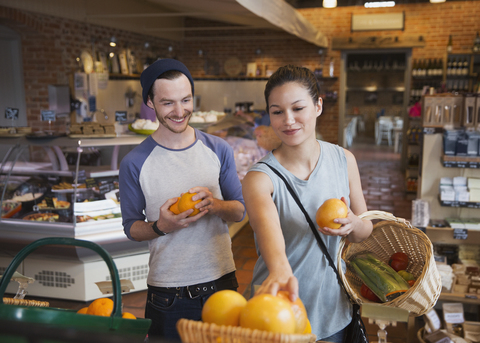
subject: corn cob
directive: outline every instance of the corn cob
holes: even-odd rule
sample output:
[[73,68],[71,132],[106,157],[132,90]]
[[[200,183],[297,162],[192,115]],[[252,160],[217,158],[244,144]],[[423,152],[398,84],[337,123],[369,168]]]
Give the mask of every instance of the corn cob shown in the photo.
[[390,301],[404,293],[410,286],[392,269],[384,263],[380,261],[373,256],[357,256],[351,263],[355,271],[362,280],[383,302]]

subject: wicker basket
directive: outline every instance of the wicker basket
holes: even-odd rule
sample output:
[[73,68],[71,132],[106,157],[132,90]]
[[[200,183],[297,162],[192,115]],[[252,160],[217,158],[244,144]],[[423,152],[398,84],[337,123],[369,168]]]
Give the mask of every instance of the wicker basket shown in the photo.
[[[431,242],[425,234],[420,230],[411,226],[405,219],[398,218],[389,213],[381,211],[368,211],[358,217],[365,219],[383,219],[376,223],[370,237],[360,243],[350,243],[345,247],[345,237],[341,241],[337,258],[338,268],[343,281],[351,297],[360,305],[368,301],[359,294],[363,281],[349,268],[349,261],[357,255],[366,252],[371,252],[387,264],[391,255],[396,252],[405,252],[409,257],[409,264],[406,270],[415,276],[416,282],[406,293],[393,300],[381,305],[405,309],[417,316],[422,315],[434,306],[440,295],[442,286],[440,277],[433,256],[433,248]],[[343,273],[341,259],[347,263],[347,271]]]
[[45,301],[29,300],[25,299],[21,299],[9,298],[3,297],[3,301],[5,304],[14,305],[24,306],[41,307],[49,307],[49,302]]
[[186,319],[181,319],[177,322],[176,326],[183,343],[267,343],[312,343],[316,341],[316,336],[312,334],[285,334],[275,333],[232,326],[228,326],[205,323]]

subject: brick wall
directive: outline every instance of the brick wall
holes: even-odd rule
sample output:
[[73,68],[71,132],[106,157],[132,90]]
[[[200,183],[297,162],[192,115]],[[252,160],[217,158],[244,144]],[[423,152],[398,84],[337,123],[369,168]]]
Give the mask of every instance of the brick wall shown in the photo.
[[[128,47],[135,51],[140,61],[144,61],[149,54],[164,54],[171,44],[177,51],[180,45],[178,43],[138,34],[55,17],[27,12],[0,6],[0,24],[8,27],[21,34],[22,54],[28,125],[35,128],[46,128],[48,124],[40,122],[40,111],[48,108],[48,84],[69,84],[72,75],[79,68],[76,58],[80,56],[82,50],[88,50],[91,54],[93,50],[109,52],[108,45],[110,36],[115,36],[121,45],[117,46],[116,51]],[[147,40],[156,52],[144,49],[144,44]],[[56,126],[65,126],[64,121],[60,120],[55,123]]]
[[[280,66],[291,63],[315,69],[320,66],[326,71],[330,56],[335,60],[335,76],[339,77],[340,51],[333,51],[329,48],[320,56],[318,47],[293,36],[276,30],[246,30],[194,31],[185,35],[185,40],[180,43],[94,25],[16,10],[0,6],[0,24],[10,27],[21,34],[28,121],[31,126],[39,126],[40,109],[48,108],[48,84],[66,84],[77,67],[75,59],[83,49],[91,51],[93,46],[97,49],[106,49],[106,39],[113,35],[136,53],[138,59],[143,62],[149,53],[155,56],[164,56],[168,46],[173,46],[177,57],[190,68],[194,77],[205,76],[205,61],[218,65],[220,73],[225,61],[232,56],[238,57],[244,66],[249,62],[266,63],[268,70],[274,70]],[[453,34],[453,53],[469,53],[476,32],[480,30],[480,1],[449,1],[441,4],[426,3],[407,5],[400,5],[387,9],[366,9],[360,6],[342,7],[333,10],[320,8],[306,9],[299,10],[311,23],[327,36],[330,42],[333,37],[349,37],[393,35],[422,35],[426,43],[425,48],[412,48],[412,58],[445,58],[445,50],[449,34]],[[350,32],[352,14],[383,13],[400,12],[405,11],[405,27],[404,31],[366,32]],[[337,143],[338,121],[338,103],[326,103],[324,112],[319,119],[319,131],[325,140]],[[337,80],[326,85],[329,89],[338,91],[339,84]],[[189,19],[186,24],[192,26],[202,24],[200,20]],[[143,45],[147,39],[153,47],[152,51],[144,50]],[[215,23],[203,21],[204,26],[213,26]],[[198,56],[198,50],[203,50],[203,56]],[[261,48],[261,55],[255,52]]]

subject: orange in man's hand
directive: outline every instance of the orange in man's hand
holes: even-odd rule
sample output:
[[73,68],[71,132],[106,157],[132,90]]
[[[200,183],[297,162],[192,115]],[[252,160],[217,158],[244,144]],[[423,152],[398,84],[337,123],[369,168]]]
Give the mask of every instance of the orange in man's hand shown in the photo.
[[333,220],[337,218],[347,218],[348,208],[342,200],[336,198],[332,198],[325,201],[318,209],[316,213],[316,221],[319,227],[328,227],[332,229],[339,229],[342,225],[339,223],[335,223]]
[[187,192],[182,195],[178,203],[178,208],[180,212],[181,213],[193,208],[194,212],[193,213],[189,215],[189,217],[193,216],[199,213],[200,211],[194,206],[198,203],[201,202],[201,198],[195,201],[192,200],[192,197],[198,193],[191,193]]
[[94,300],[88,307],[87,314],[102,316],[110,316],[113,310],[114,304],[114,302],[109,298],[101,298]]
[[170,211],[177,215],[181,213],[178,207],[178,205],[180,198],[178,198],[176,202],[172,205],[169,208]]

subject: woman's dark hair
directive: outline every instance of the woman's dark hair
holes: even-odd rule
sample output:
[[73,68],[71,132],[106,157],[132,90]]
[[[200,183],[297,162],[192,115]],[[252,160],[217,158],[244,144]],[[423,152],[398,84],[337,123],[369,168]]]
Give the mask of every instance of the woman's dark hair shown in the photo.
[[265,87],[264,95],[265,97],[267,114],[269,111],[269,106],[268,99],[271,93],[274,88],[278,87],[290,82],[296,82],[300,84],[305,87],[308,91],[315,105],[319,97],[320,89],[316,78],[312,71],[304,67],[300,67],[292,65],[287,65],[282,67],[281,67],[271,75]]
[[[182,73],[182,72],[175,70],[171,70],[167,71],[158,76],[157,80],[160,79],[164,79],[173,80],[178,78],[185,74]],[[148,93],[148,97],[152,100],[153,103],[154,93],[154,82]]]

